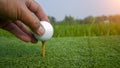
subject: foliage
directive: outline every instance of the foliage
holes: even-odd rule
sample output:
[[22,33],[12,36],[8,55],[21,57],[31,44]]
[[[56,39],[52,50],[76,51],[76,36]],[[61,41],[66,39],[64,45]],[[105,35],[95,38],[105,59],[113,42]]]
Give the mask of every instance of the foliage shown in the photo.
[[54,37],[71,37],[86,36],[105,36],[116,35],[120,35],[120,23],[108,23],[110,24],[100,23],[98,24],[97,22],[96,24],[94,23],[90,24],[86,24],[76,25],[78,24],[74,25],[63,25],[65,24],[58,25],[54,25]]
[[84,24],[87,24],[94,23],[95,19],[93,16],[90,16],[86,17],[83,21]]
[[51,16],[48,16],[49,20],[50,20],[51,24],[56,24],[56,22],[57,22],[55,17]]
[[103,16],[99,16],[95,17],[95,23],[103,23],[101,22],[105,23],[108,22],[109,23],[110,22],[108,17],[104,15]]
[[110,23],[111,22],[120,23],[120,15],[113,15],[109,16]]
[[78,24],[89,24],[93,23],[94,20],[94,23],[120,23],[120,15],[116,14],[118,15],[113,15],[105,16],[107,15],[98,16],[94,17],[96,16],[88,16],[82,19],[75,19],[74,17],[70,16],[65,16],[65,18],[64,19],[60,21],[56,21],[56,19],[55,18],[51,16],[52,17],[49,16],[50,21],[55,24],[57,24],[59,22],[60,23],[69,24],[73,25],[72,24],[80,23]]

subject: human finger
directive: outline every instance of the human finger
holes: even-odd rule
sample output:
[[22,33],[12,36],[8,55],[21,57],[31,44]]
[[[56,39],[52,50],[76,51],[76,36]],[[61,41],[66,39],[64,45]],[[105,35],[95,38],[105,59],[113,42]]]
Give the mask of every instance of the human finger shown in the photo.
[[6,25],[3,27],[2,28],[10,32],[16,36],[18,38],[26,42],[31,42],[31,38],[28,36],[30,35],[28,35],[21,30],[18,26],[13,23],[10,22],[10,23]]
[[32,32],[20,21],[15,21],[15,23],[24,33],[28,34],[31,39],[32,44],[33,43],[37,43],[38,40],[34,37]]

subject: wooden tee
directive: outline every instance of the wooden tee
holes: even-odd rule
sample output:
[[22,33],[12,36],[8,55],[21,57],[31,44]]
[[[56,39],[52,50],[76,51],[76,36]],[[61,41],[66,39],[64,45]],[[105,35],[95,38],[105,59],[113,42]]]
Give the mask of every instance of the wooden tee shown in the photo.
[[45,57],[45,41],[42,41],[42,57]]

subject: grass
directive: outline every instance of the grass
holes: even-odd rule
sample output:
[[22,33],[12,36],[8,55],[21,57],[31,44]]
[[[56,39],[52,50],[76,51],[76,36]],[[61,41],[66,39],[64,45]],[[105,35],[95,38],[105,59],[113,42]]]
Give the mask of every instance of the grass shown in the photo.
[[[94,23],[90,24],[75,24],[71,25],[65,24],[53,25],[54,27],[54,37],[73,37],[88,36],[107,36],[116,35],[120,35],[120,23],[106,23],[108,24],[102,23]],[[11,37],[15,37],[13,35],[6,31],[0,29],[0,37],[2,36]]]
[[81,24],[67,25],[61,24],[63,25],[54,25],[54,30],[55,34],[54,32],[54,37],[67,37],[65,36],[70,37],[73,36],[71,37],[85,36],[107,36],[116,35],[120,35],[120,26],[119,28],[120,24],[120,23],[107,23],[109,24],[101,23],[93,23],[91,24]]
[[69,37],[53,38],[47,42],[46,49],[46,56],[43,58],[41,55],[41,45],[40,41],[38,44],[25,43],[15,38],[12,38],[0,37],[0,68],[120,68],[120,36],[101,36],[97,37]]

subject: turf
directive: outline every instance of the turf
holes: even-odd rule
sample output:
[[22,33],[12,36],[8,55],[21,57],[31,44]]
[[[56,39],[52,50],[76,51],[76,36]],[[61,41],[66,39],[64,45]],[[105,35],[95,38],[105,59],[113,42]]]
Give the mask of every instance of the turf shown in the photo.
[[46,49],[46,56],[44,57],[41,56],[41,44],[40,42],[37,44],[26,43],[19,40],[15,38],[12,38],[0,37],[0,68],[120,68],[120,36],[112,36],[106,37],[102,36],[100,37],[69,37],[53,38],[47,42]]

